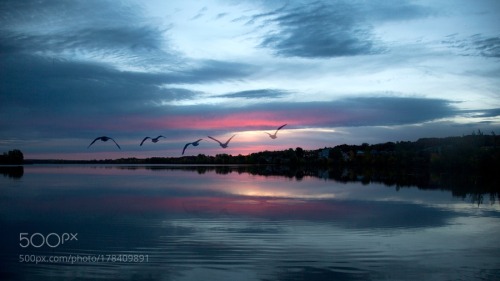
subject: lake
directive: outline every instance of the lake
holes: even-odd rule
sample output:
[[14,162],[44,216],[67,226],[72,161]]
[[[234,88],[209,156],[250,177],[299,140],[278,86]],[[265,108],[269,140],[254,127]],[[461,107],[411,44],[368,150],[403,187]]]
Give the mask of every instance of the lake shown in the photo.
[[454,196],[451,190],[440,188],[421,188],[362,181],[338,181],[320,175],[293,177],[270,173],[252,173],[244,167],[180,166],[29,165],[22,168],[4,169],[0,178],[0,221],[1,229],[0,280],[293,280],[493,280],[500,276],[500,204],[486,195],[479,201],[467,196]]

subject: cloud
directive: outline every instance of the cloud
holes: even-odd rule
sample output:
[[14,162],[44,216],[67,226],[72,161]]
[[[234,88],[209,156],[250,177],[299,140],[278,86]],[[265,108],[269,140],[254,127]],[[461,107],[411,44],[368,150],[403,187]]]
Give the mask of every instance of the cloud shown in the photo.
[[162,126],[174,129],[213,130],[231,131],[244,130],[255,130],[265,128],[273,128],[278,124],[287,123],[296,128],[379,126],[387,126],[415,124],[436,120],[461,114],[450,101],[438,99],[389,97],[376,97],[370,98],[358,97],[322,102],[272,102],[233,107],[224,107],[213,105],[204,105],[188,106],[169,109],[169,117],[160,122]]
[[3,27],[0,31],[0,54],[34,54],[59,59],[78,59],[120,62],[125,65],[139,67],[159,67],[179,62],[179,53],[169,46],[167,34],[169,27],[158,25],[143,17],[140,7],[123,3],[117,3],[109,1],[72,1],[71,4],[64,1],[23,1],[23,3],[15,3],[11,1],[2,1],[0,12],[0,22]]
[[[1,56],[0,81],[1,88],[0,103],[0,126],[3,136],[9,136],[11,131],[42,132],[47,135],[63,134],[68,135],[98,127],[113,128],[113,124],[120,130],[124,121],[134,116],[141,116],[142,120],[153,120],[166,114],[167,108],[163,104],[173,101],[194,99],[202,93],[177,86],[168,86],[174,84],[194,84],[215,81],[225,81],[246,77],[251,67],[241,64],[211,60],[198,62],[182,71],[163,73],[150,73],[127,71],[121,71],[106,65],[79,61],[52,60],[37,56],[23,55]],[[62,133],[63,129],[68,131]]]
[[[61,128],[67,129],[67,135],[97,128],[112,128],[131,131],[135,128],[253,128],[273,125],[291,120],[300,126],[351,126],[405,124],[430,120],[454,114],[448,102],[443,100],[381,98],[365,99],[361,98],[322,102],[265,103],[237,108],[201,105],[175,108],[164,104],[173,101],[195,99],[203,94],[183,85],[224,82],[248,78],[259,70],[254,64],[206,59],[175,58],[175,53],[165,45],[163,30],[145,20],[137,7],[107,2],[75,2],[70,5],[63,1],[43,2],[28,2],[6,1],[1,11],[0,50],[2,67],[0,71],[2,129],[23,128],[27,131],[43,131],[47,134],[59,134]],[[306,6],[292,5],[254,16],[252,20],[272,22],[279,28],[265,36],[262,46],[271,47],[283,56],[322,57],[367,54],[376,52],[370,26],[363,17],[354,16],[358,12],[365,14],[375,6],[354,5],[350,2],[330,4],[319,2]],[[141,65],[155,63],[168,66],[176,70],[147,72],[125,71],[106,63],[93,63],[89,60],[75,59],[83,55],[126,60]],[[219,97],[254,99],[277,98],[285,96],[290,92],[280,89],[255,89],[224,94]],[[386,15],[395,9],[418,17],[417,9],[406,3],[392,6],[382,5],[374,15]],[[66,59],[68,53],[74,55]],[[205,8],[198,13],[205,13]]]
[[176,81],[175,76],[127,72],[122,72],[102,65],[89,63],[58,61],[54,62],[36,57],[17,57],[12,60],[3,60],[5,67],[0,80],[5,87],[4,97],[7,105],[15,105],[33,109],[48,110],[55,112],[73,111],[75,107],[82,107],[87,109],[104,107],[108,112],[119,107],[133,107],[136,102],[152,100],[162,98],[168,100],[177,98],[168,95],[169,91],[163,91],[157,87],[163,83]]
[[380,126],[410,124],[425,122],[447,117],[453,116],[457,113],[456,109],[452,106],[452,102],[443,99],[423,98],[389,97],[360,97],[356,98],[348,98],[334,102],[330,105],[326,105],[323,110],[330,110],[334,115],[336,111],[350,117],[346,120],[342,121],[343,125],[348,125],[355,126],[359,125],[363,126],[372,125]]
[[[179,81],[197,81],[194,77],[201,79],[217,79],[217,76],[203,77],[204,69],[217,68],[221,64],[213,63],[183,74],[152,74],[117,71],[100,65],[62,62],[54,76],[50,69],[51,61],[32,59],[28,61],[31,66],[7,63],[10,69],[1,75],[0,81],[4,88],[0,108],[2,137],[10,137],[11,132],[17,131],[16,135],[29,135],[35,132],[48,136],[68,136],[89,135],[96,131],[115,131],[127,135],[146,130],[175,130],[178,135],[190,130],[199,130],[200,134],[215,130],[220,133],[240,130],[272,128],[281,123],[293,124],[294,128],[331,127],[385,126],[415,124],[463,114],[456,109],[451,101],[440,99],[394,97],[357,97],[321,102],[267,102],[242,106],[215,105],[203,104],[184,106],[168,105],[170,101],[195,99],[203,93],[183,88],[161,86],[168,82]],[[278,89],[264,89],[260,90],[237,92],[226,96],[247,98],[254,97],[277,97],[288,92]],[[34,81],[27,84],[22,81]]]
[[375,0],[368,3],[359,3],[356,7],[360,9],[362,16],[370,20],[386,22],[389,21],[406,21],[423,18],[431,15],[438,14],[432,8],[416,4],[413,2],[405,0],[401,1],[393,1]]
[[162,48],[162,42],[160,39],[161,32],[154,28],[146,26],[111,26],[109,27],[85,27],[77,30],[52,32],[48,34],[36,34],[24,32],[9,32],[3,31],[0,36],[4,39],[0,49],[1,53],[16,52],[35,52],[41,54],[56,54],[68,51],[75,53],[81,52],[90,53],[100,53],[108,55],[116,53],[117,56],[135,53],[158,51]]
[[216,19],[220,19],[225,17],[228,16],[228,13],[218,13],[216,17]]
[[193,61],[194,65],[184,70],[177,71],[178,75],[174,77],[176,79],[175,83],[190,83],[192,84],[206,82],[224,81],[225,80],[246,78],[252,74],[257,70],[256,66],[251,64],[227,61],[216,60],[207,60],[203,60]]
[[[499,112],[495,109],[482,110],[473,104],[495,89],[497,68],[475,62],[481,56],[498,58],[499,37],[487,29],[467,31],[476,36],[464,37],[458,35],[446,38],[458,51],[471,57],[454,60],[443,59],[442,53],[428,47],[428,42],[437,34],[449,34],[458,31],[438,28],[435,32],[421,34],[422,28],[441,21],[453,26],[449,16],[423,20],[435,12],[423,4],[411,1],[305,1],[234,3],[221,2],[181,5],[183,9],[161,4],[166,14],[153,3],[88,0],[15,1],[6,0],[0,3],[0,138],[10,141],[15,138],[38,140],[58,138],[90,138],[97,132],[108,132],[123,139],[140,137],[144,132],[157,131],[174,136],[217,134],[250,130],[270,130],[285,123],[298,130],[296,136],[320,128],[343,128],[354,131],[366,131],[371,126],[404,129],[419,124],[462,116],[475,126],[483,122],[494,122]],[[306,134],[311,147],[328,137],[324,135]],[[463,89],[452,79],[466,77],[474,89]],[[409,92],[428,97],[435,93],[440,99],[395,97]],[[410,39],[420,35],[424,38],[416,45],[400,47],[407,40],[406,30]],[[456,110],[453,100],[465,100],[461,105],[476,111]],[[440,83],[421,85],[424,80],[433,83],[430,74],[435,74]],[[463,59],[481,67],[464,69]],[[454,92],[458,94],[471,93],[465,98],[447,96]],[[232,22],[220,30],[215,28],[224,22]],[[339,94],[358,97],[337,99]],[[461,64],[458,68],[451,67],[448,62]],[[376,97],[370,98],[359,97],[371,94]],[[393,97],[379,96],[389,92]]]
[[154,96],[165,100],[188,99],[195,96],[195,92],[184,89],[162,89],[158,87],[170,84],[196,84],[205,82],[224,81],[243,78],[250,75],[252,66],[239,63],[224,62],[213,60],[198,61],[195,65],[187,67],[182,71],[155,73],[151,73],[128,71],[121,71],[103,64],[77,61],[52,60],[36,56],[19,55],[0,58],[2,63],[0,82],[2,83],[2,97],[7,98],[12,97],[11,101],[28,106],[40,106],[38,98],[54,102],[70,97],[79,103],[87,101],[94,102],[93,98],[99,97],[101,101],[120,104],[125,103],[130,99],[134,102],[147,101]]
[[277,89],[260,89],[256,90],[250,90],[231,93],[216,96],[218,97],[235,98],[257,99],[264,98],[278,98],[290,94],[286,91]]
[[311,102],[269,103],[250,106],[244,109],[238,108],[238,115],[246,114],[249,116],[262,116],[254,120],[266,118],[271,118],[280,122],[293,122],[296,126],[311,127],[364,126],[385,126],[420,123],[447,117],[454,116],[458,111],[452,106],[450,101],[439,99],[415,98],[393,97],[358,97],[356,98],[348,98],[331,101],[321,102]]
[[482,34],[476,34],[466,38],[456,38],[460,36],[457,34],[454,34],[447,36],[447,39],[442,41],[443,43],[459,50],[460,50],[462,55],[471,56],[479,56],[495,58],[500,58],[500,36],[486,36]]
[[191,18],[191,20],[195,20],[200,18],[204,16],[208,9],[205,5],[204,7],[200,9],[196,15]]
[[500,58],[500,36],[483,38],[485,37],[478,35],[472,37],[472,42],[475,47],[475,48],[482,56],[489,57]]
[[473,117],[496,117],[500,116],[500,108],[495,108],[491,109],[479,110],[475,110],[465,111],[467,112],[474,113]]
[[364,54],[370,54],[374,52],[374,48],[369,28],[357,25],[352,17],[343,13],[346,7],[337,6],[337,9],[329,5],[321,3],[313,5],[293,8],[282,11],[277,11],[269,21],[278,25],[279,29],[267,34],[260,46],[274,49],[280,55],[287,56],[310,57],[329,57],[346,56]]
[[278,55],[285,56],[315,58],[336,57],[377,54],[384,51],[384,47],[373,34],[373,21],[404,20],[421,17],[427,14],[426,9],[408,2],[388,3],[384,1],[365,3],[360,3],[349,1],[340,1],[328,2],[319,1],[312,3],[308,2],[300,5],[288,5],[267,13],[255,15],[249,23],[255,22],[264,19],[265,23],[277,26],[274,30],[265,35],[260,46],[274,49]]

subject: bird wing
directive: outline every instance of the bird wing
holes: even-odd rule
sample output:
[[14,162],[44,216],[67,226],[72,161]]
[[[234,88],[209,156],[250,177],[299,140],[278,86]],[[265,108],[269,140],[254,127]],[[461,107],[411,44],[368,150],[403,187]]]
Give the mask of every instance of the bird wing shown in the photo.
[[183,156],[184,154],[184,153],[187,147],[191,144],[193,143],[188,143],[186,144],[185,145],[183,149],[182,154]]
[[221,145],[223,144],[218,140],[210,136],[206,136],[209,138],[217,142]]
[[92,141],[88,147],[88,148],[98,140],[102,137],[98,137]]
[[117,147],[121,150],[121,148],[113,138],[108,138],[110,139],[115,143]]
[[276,130],[276,133],[281,129],[287,125],[288,124],[285,124],[281,126]]
[[235,135],[236,137],[236,134],[232,136],[226,141],[225,145],[229,145],[228,144]]
[[145,141],[149,138],[151,137],[145,137],[142,141],[140,145],[141,147],[143,145],[144,141]]

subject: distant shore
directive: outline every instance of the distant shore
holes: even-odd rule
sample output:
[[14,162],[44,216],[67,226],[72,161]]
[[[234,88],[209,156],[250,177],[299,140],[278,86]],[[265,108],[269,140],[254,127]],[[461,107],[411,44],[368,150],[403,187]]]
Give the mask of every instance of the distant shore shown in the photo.
[[223,165],[227,164],[266,165],[273,165],[297,167],[325,167],[348,168],[357,170],[378,169],[376,170],[408,171],[463,172],[467,173],[474,172],[489,173],[500,175],[500,137],[493,134],[487,135],[480,132],[460,137],[432,138],[423,138],[413,142],[408,141],[390,142],[375,144],[349,145],[345,144],[313,150],[305,150],[300,147],[277,151],[265,151],[244,155],[219,154],[212,156],[201,154],[194,156],[171,157],[131,158],[84,160],[41,159],[24,159],[21,151],[16,149],[0,156],[0,164],[6,165],[53,164],[126,164],[149,165],[153,164],[200,165]]
[[[0,173],[14,179],[23,177],[25,166],[41,164],[70,165],[110,165],[117,169],[149,169],[153,170],[172,169],[185,169],[200,173],[213,171],[219,174],[225,174],[233,172],[244,173],[266,176],[280,176],[300,180],[304,177],[315,177],[343,182],[361,182],[365,184],[376,182],[398,188],[415,186],[421,189],[436,189],[451,190],[454,196],[469,197],[475,202],[482,202],[482,197],[488,195],[493,202],[500,199],[500,137],[495,135],[473,134],[460,137],[434,138],[425,138],[412,142],[407,141],[376,144],[348,145],[346,144],[314,150],[305,150],[299,147],[280,151],[265,151],[251,154],[246,156],[222,154],[211,156],[204,155],[177,157],[129,158],[94,160],[59,160],[55,159],[39,160],[22,159],[22,153],[18,150],[4,153],[0,167]],[[5,163],[9,156],[15,162]]]
[[244,155],[219,154],[212,156],[201,154],[194,156],[171,157],[131,158],[84,160],[65,160],[55,159],[19,160],[20,151],[4,153],[4,160],[8,160],[6,156],[13,155],[17,157],[15,162],[0,161],[3,164],[252,164],[265,164],[299,166],[325,166],[395,168],[415,169],[462,170],[466,171],[477,170],[489,170],[493,171],[495,167],[500,167],[500,136],[478,133],[459,137],[433,138],[423,138],[413,142],[408,141],[390,142],[375,144],[349,145],[345,144],[313,150],[305,150],[300,147],[279,151],[265,151]]

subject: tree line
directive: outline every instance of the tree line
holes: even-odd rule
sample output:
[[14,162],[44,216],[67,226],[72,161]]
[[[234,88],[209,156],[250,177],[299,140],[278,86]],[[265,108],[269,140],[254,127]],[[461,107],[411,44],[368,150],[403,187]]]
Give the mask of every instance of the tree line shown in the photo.
[[24,162],[24,156],[22,152],[18,149],[16,149],[3,153],[0,157],[0,165],[22,165]]
[[[214,156],[204,155],[177,157],[127,158],[85,161],[71,160],[27,160],[24,164],[37,163],[70,164],[122,164],[121,168],[133,169],[138,168],[132,164],[140,165],[159,164],[145,167],[151,169],[182,168],[194,169],[200,174],[212,169],[221,174],[236,172],[241,173],[245,172],[265,176],[283,176],[300,180],[304,177],[317,177],[344,182],[360,182],[364,183],[377,182],[390,186],[394,186],[398,189],[407,186],[416,186],[423,189],[439,189],[452,190],[454,196],[474,196],[474,201],[480,202],[486,193],[500,201],[499,179],[500,175],[500,137],[493,133],[488,136],[479,131],[472,134],[459,137],[433,138],[422,138],[416,141],[404,141],[373,144],[349,145],[345,144],[313,150],[305,150],[299,147],[278,151],[265,151],[244,155],[218,154]],[[0,158],[2,164],[22,163],[22,152],[14,150],[3,154]],[[4,173],[22,176],[22,172],[8,170]],[[192,166],[163,166],[172,164],[189,164]]]
[[376,144],[349,145],[345,144],[313,150],[305,150],[300,147],[277,151],[265,151],[244,155],[238,155],[218,154],[214,156],[209,156],[202,154],[195,156],[176,157],[170,158],[156,157],[144,159],[122,159],[117,161],[123,163],[132,162],[148,164],[234,164],[269,165],[328,167],[337,167],[357,169],[385,169],[405,171],[414,171],[467,172],[487,172],[500,174],[500,136],[484,134],[480,132],[460,137],[432,138],[424,138],[414,141],[389,142]]
[[[215,165],[240,164],[257,165],[271,165],[297,167],[298,166],[347,168],[356,170],[369,169],[415,172],[416,171],[459,172],[483,172],[500,174],[500,137],[493,133],[488,135],[479,132],[459,137],[433,138],[422,138],[415,141],[404,141],[373,144],[364,143],[360,145],[351,145],[345,144],[313,150],[306,150],[300,147],[277,151],[265,151],[244,155],[218,154],[214,156],[202,154],[194,156],[173,157],[129,158],[82,161],[80,160],[47,160],[31,161],[27,163],[52,163],[121,164],[192,164]],[[3,154],[0,163],[5,164],[16,164],[23,163],[23,153],[17,149]]]

